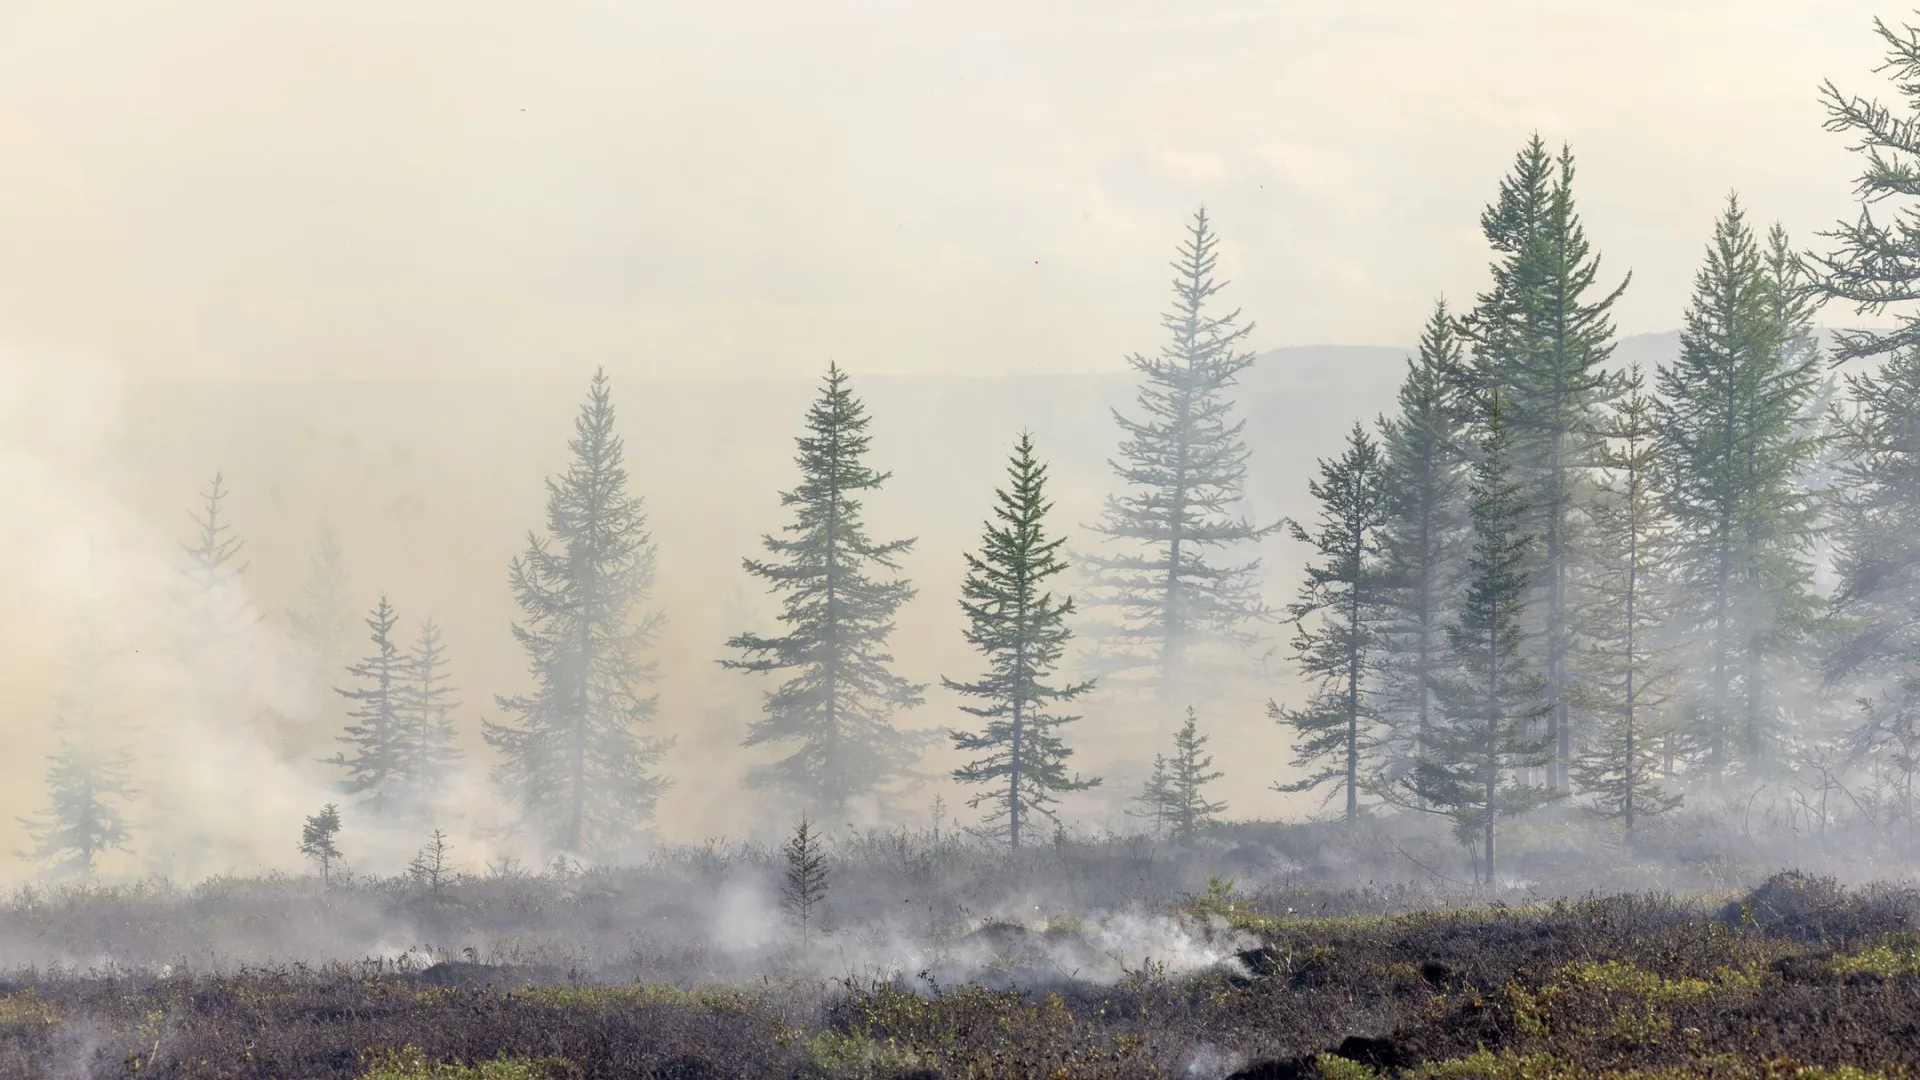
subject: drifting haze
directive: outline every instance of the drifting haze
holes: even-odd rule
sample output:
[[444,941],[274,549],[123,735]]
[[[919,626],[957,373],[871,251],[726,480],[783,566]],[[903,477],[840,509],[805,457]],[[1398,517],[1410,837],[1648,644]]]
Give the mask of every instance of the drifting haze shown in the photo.
[[[185,685],[170,645],[180,626],[180,545],[211,469],[222,468],[231,492],[225,515],[245,543],[247,601],[262,615],[252,636],[255,678],[241,697],[251,707],[307,718],[327,695],[306,683],[284,613],[299,604],[320,520],[340,534],[357,610],[385,590],[403,618],[402,640],[429,614],[446,628],[465,744],[480,771],[492,760],[477,738],[480,717],[500,718],[491,696],[526,689],[525,661],[506,629],[516,617],[504,569],[543,517],[544,478],[561,470],[584,379],[295,383],[242,381],[120,385],[98,367],[39,365],[18,372],[25,388],[9,398],[0,442],[29,512],[7,518],[6,545],[27,557],[5,576],[13,617],[0,624],[12,752],[0,766],[5,819],[37,809],[57,665],[91,574],[114,600],[113,633],[131,683],[124,712],[154,751],[187,745],[192,770],[167,772],[166,806],[198,808],[204,833],[233,843],[197,851],[199,872],[245,867],[252,858],[292,865],[299,818],[330,799],[331,772],[304,755],[271,754],[233,705],[210,706]],[[777,830],[739,790],[740,776],[761,755],[738,748],[764,682],[717,667],[728,635],[772,626],[773,606],[739,568],[762,534],[784,522],[776,492],[794,484],[793,439],[816,388],[812,380],[771,378],[746,382],[646,378],[631,368],[614,370],[614,393],[634,489],[646,497],[661,554],[657,603],[669,617],[655,654],[662,664],[660,730],[680,740],[664,766],[679,782],[661,806],[664,835],[677,840]],[[972,677],[979,660],[963,642],[956,600],[964,550],[974,549],[1014,432],[1030,427],[1052,465],[1060,523],[1083,549],[1096,541],[1074,526],[1096,519],[1115,439],[1109,407],[1130,407],[1133,377],[1118,373],[1050,376],[872,376],[854,381],[874,415],[874,462],[895,475],[867,505],[875,537],[918,536],[902,567],[922,594],[902,611],[894,644],[903,674],[918,681]],[[1312,514],[1304,477],[1354,421],[1389,407],[1405,349],[1316,347],[1273,350],[1243,377],[1238,397],[1252,452],[1247,509],[1259,521]],[[1309,809],[1304,800],[1267,791],[1291,754],[1261,705],[1268,694],[1289,692],[1284,662],[1266,679],[1222,688],[1198,704],[1227,775],[1221,786],[1236,815],[1267,817]],[[1083,749],[1075,762],[1109,784],[1067,805],[1078,821],[1126,828],[1121,809],[1180,717],[1134,715],[1121,701],[1097,697],[1070,738]],[[1292,596],[1301,552],[1280,538],[1262,544],[1270,602]],[[957,700],[936,687],[906,725],[961,724]],[[1671,333],[1624,340],[1621,359],[1668,360],[1676,347]],[[461,802],[491,825],[495,801],[480,789]],[[466,820],[461,835],[468,865],[489,852]],[[967,793],[942,781],[918,797],[941,793],[956,810]],[[388,861],[404,861],[412,836],[389,838]],[[936,751],[927,764],[940,773],[961,762]]]
[[1155,2],[1028,4],[437,2],[248,3],[212,0],[148,7],[84,1],[9,3],[0,22],[0,319],[8,340],[83,346],[140,377],[315,378],[584,373],[597,361],[625,359],[662,374],[811,375],[831,355],[855,372],[1104,371],[1149,341],[1178,224],[1203,200],[1215,210],[1237,299],[1261,324],[1263,345],[1410,343],[1434,295],[1477,289],[1486,260],[1476,216],[1529,131],[1571,141],[1582,158],[1582,210],[1609,268],[1637,274],[1618,316],[1627,333],[1673,327],[1703,242],[1728,188],[1801,236],[1851,213],[1845,145],[1819,130],[1818,81],[1861,87],[1878,59],[1867,0],[1610,0],[1191,5]]
[[[1845,146],[1819,131],[1818,80],[1863,87],[1876,57],[1867,4],[1515,4],[1483,2],[1193,10],[1172,5],[953,5],[941,13],[868,5],[199,4],[151,13],[84,3],[10,6],[0,28],[0,464],[11,486],[0,536],[0,851],[22,846],[12,820],[37,806],[54,662],[89,579],[122,598],[115,631],[130,664],[130,720],[195,766],[173,781],[233,848],[198,851],[192,872],[291,864],[299,817],[328,798],[325,769],[228,739],[226,719],[197,713],[156,649],[195,493],[225,470],[263,657],[289,656],[285,627],[321,520],[340,532],[359,608],[387,590],[408,626],[430,614],[445,625],[472,755],[493,694],[525,687],[503,570],[535,524],[592,367],[610,369],[635,492],[646,497],[661,547],[661,732],[678,735],[662,828],[674,840],[767,828],[736,792],[740,735],[760,686],[714,666],[728,633],[769,626],[770,607],[738,570],[760,534],[779,525],[797,421],[829,356],[850,369],[875,415],[875,465],[897,474],[870,506],[874,535],[923,538],[904,568],[922,593],[903,613],[896,650],[913,680],[970,674],[953,595],[1012,434],[1028,425],[1055,467],[1062,524],[1092,521],[1116,436],[1105,410],[1132,397],[1122,355],[1157,346],[1169,255],[1192,206],[1207,202],[1226,241],[1223,268],[1268,353],[1245,381],[1255,517],[1304,512],[1306,475],[1352,422],[1388,404],[1407,343],[1439,293],[1465,301],[1485,280],[1477,214],[1529,131],[1576,146],[1582,207],[1609,274],[1636,274],[1618,315],[1625,333],[1675,326],[1713,216],[1729,187],[1801,237],[1850,212]],[[1235,816],[1301,810],[1266,788],[1288,755],[1259,703],[1260,693],[1203,704]],[[1090,821],[1110,820],[1154,746],[1090,720],[1071,734],[1110,787],[1076,805]],[[251,706],[299,713],[317,689],[273,674],[244,692]],[[1278,539],[1265,545],[1271,603],[1292,594],[1298,554]],[[908,722],[954,723],[953,703],[938,693]],[[1671,354],[1671,336],[1635,339],[1648,360]]]

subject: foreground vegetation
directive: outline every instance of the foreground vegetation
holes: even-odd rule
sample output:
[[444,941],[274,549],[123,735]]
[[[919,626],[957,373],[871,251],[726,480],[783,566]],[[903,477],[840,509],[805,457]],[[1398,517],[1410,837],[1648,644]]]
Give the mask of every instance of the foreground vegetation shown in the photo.
[[[1297,891],[1243,892],[1226,880],[1187,898],[1177,915],[1203,935],[1239,937],[1225,963],[1180,975],[1149,959],[1102,983],[1062,974],[1015,986],[943,985],[937,976],[824,980],[797,970],[729,984],[604,981],[581,971],[452,960],[419,966],[387,961],[210,972],[17,972],[0,982],[0,1076],[487,1078],[900,1077],[1870,1077],[1920,1074],[1920,895],[1898,888],[1845,889],[1827,880],[1786,873],[1725,902],[1642,895],[1378,915],[1302,916]],[[1073,928],[1031,929],[1001,922],[990,928],[1009,952]]]

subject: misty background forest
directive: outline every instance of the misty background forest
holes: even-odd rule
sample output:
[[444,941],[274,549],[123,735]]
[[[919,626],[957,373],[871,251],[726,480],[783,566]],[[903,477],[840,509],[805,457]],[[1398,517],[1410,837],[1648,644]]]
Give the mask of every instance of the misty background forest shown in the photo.
[[1809,91],[1856,171],[1829,181],[1849,216],[1796,229],[1735,184],[1690,226],[1691,280],[1633,273],[1587,205],[1582,140],[1518,126],[1474,206],[1447,227],[1471,239],[1478,270],[1424,281],[1425,299],[1376,323],[1419,330],[1405,344],[1304,346],[1239,283],[1288,251],[1238,238],[1234,200],[1196,199],[1126,247],[1162,284],[1088,338],[1133,343],[1084,371],[1004,355],[948,370],[873,366],[873,343],[767,368],[652,361],[642,345],[561,350],[513,376],[145,379],[77,353],[9,356],[1,458],[14,509],[3,536],[25,571],[0,632],[7,681],[0,761],[0,1065],[30,1075],[629,1076],[1669,1076],[1714,1061],[1725,1076],[1892,1076],[1919,1065],[1920,538],[1920,30],[1875,21],[1879,91],[1839,77]]

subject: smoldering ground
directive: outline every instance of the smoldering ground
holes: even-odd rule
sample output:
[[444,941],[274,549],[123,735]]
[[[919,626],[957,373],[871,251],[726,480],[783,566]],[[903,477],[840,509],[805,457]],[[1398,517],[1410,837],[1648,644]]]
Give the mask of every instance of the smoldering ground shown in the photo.
[[[23,1075],[426,1076],[453,1066],[540,1075],[681,1077],[1066,1075],[1110,1078],[1332,1076],[1433,1066],[1443,1075],[1488,1075],[1515,1061],[1576,1064],[1586,1072],[1650,1058],[1684,1069],[1706,1055],[1734,1075],[1768,1076],[1784,1062],[1831,1071],[1915,1065],[1915,890],[1847,887],[1791,872],[1715,901],[1647,895],[1419,911],[1463,896],[1432,887],[1335,891],[1283,885],[1241,890],[1215,880],[1147,926],[1123,917],[1067,925],[961,924],[937,951],[871,950],[829,928],[813,949],[759,945],[761,904],[727,858],[701,857],[730,883],[707,889],[711,917],[685,926],[726,924],[725,941],[681,941],[674,981],[661,954],[600,969],[417,948],[347,963],[196,967],[184,960],[150,969],[19,970],[0,976],[0,1066]],[[550,911],[634,887],[633,878],[563,871],[519,895]],[[1050,853],[1068,881],[1119,853],[1068,844]],[[233,926],[249,919],[231,883],[210,883],[201,897]],[[1057,970],[1116,940],[1117,975]],[[16,926],[31,915],[49,936],[71,895],[35,911],[17,901],[7,918]],[[568,910],[574,949],[602,928],[587,907]],[[467,886],[440,894],[440,904],[476,909],[491,892]],[[934,964],[912,972],[849,963],[874,958]],[[728,959],[757,953],[761,976],[743,980]],[[1192,966],[1250,938],[1257,945],[1202,967]],[[1634,1034],[1671,1030],[1688,1037],[1671,1043]],[[888,922],[882,913],[859,910],[867,929]],[[277,909],[311,913],[280,894]],[[657,924],[690,915],[655,911]]]
[[948,836],[866,833],[832,844],[825,901],[803,927],[781,902],[782,860],[778,852],[750,844],[712,844],[662,851],[637,867],[595,868],[561,862],[543,868],[496,864],[473,873],[454,872],[437,888],[417,877],[339,876],[327,887],[306,877],[218,878],[193,885],[63,886],[19,890],[0,915],[0,968],[231,970],[248,966],[379,961],[416,970],[441,962],[474,966],[478,979],[497,968],[531,972],[526,977],[738,982],[763,976],[873,979],[926,977],[939,984],[1084,982],[1103,985],[1150,964],[1180,974],[1219,965],[1249,942],[1214,919],[1177,914],[1182,886],[1211,861],[1146,841],[1069,841],[1012,857]]
[[1220,917],[1302,918],[1393,915],[1465,904],[1514,903],[1627,889],[1716,898],[1736,894],[1790,863],[1860,882],[1918,880],[1902,849],[1878,845],[1871,831],[1819,834],[1786,815],[1679,814],[1648,827],[1632,850],[1597,842],[1585,821],[1550,811],[1508,837],[1509,869],[1496,887],[1473,886],[1452,829],[1430,822],[1368,821],[1361,826],[1235,824],[1189,846],[1137,835],[1066,834],[1019,852],[930,829],[844,831],[828,837],[825,899],[804,928],[781,898],[786,862],[778,849],[738,841],[663,847],[637,865],[597,867],[562,860],[547,866],[468,860],[455,848],[441,878],[340,872],[326,885],[313,876],[224,876],[194,883],[76,884],[20,887],[0,905],[0,970],[231,971],[249,967],[374,962],[415,972],[439,964],[470,980],[742,983],[761,978],[928,980],[934,985],[1105,985],[1147,969],[1181,974],[1226,968],[1250,942]]

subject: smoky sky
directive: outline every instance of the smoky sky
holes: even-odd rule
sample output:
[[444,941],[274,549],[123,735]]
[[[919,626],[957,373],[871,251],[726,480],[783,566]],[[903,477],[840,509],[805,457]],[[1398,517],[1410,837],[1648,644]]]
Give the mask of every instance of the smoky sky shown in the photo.
[[1819,129],[1818,82],[1876,90],[1870,17],[1900,12],[1861,0],[1250,3],[759,3],[249,2],[202,0],[159,6],[27,0],[0,10],[0,323],[9,339],[84,348],[140,377],[311,379],[541,372],[620,355],[680,376],[812,373],[828,355],[866,372],[1105,370],[1137,347],[1164,292],[1165,257],[1184,214],[1207,202],[1227,240],[1223,262],[1265,345],[1409,343],[1435,295],[1469,296],[1485,273],[1476,215],[1530,131],[1577,149],[1582,205],[1609,272],[1636,274],[1618,317],[1628,333],[1673,327],[1720,200],[1737,188],[1758,220],[1781,219],[1800,238],[1850,213],[1845,146]]

